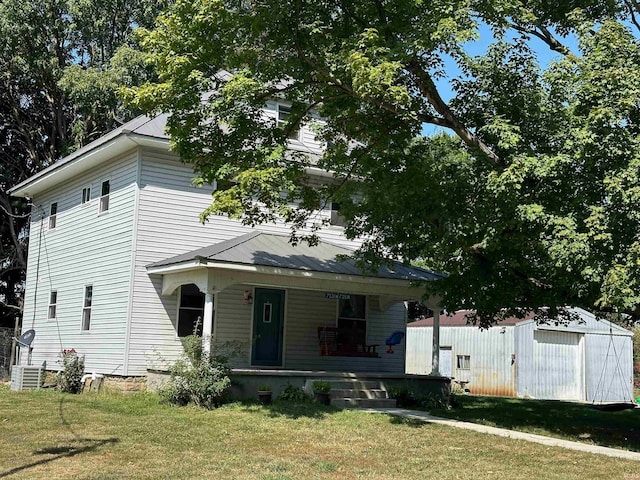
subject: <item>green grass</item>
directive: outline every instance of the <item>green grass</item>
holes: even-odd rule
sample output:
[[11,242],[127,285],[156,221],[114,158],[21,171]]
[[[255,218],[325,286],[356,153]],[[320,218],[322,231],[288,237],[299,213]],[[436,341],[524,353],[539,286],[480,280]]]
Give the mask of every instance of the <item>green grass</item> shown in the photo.
[[605,412],[594,409],[588,405],[569,402],[532,400],[497,397],[471,396],[456,396],[460,406],[451,410],[432,410],[434,415],[486,425],[533,433],[587,443],[636,451],[640,451],[640,409],[615,412]]
[[640,463],[578,452],[482,434],[470,431],[383,415],[323,407],[313,404],[275,404],[266,408],[255,404],[230,404],[213,411],[190,408],[175,408],[160,404],[157,396],[150,394],[121,395],[101,393],[72,396],[49,390],[16,393],[0,386],[0,478],[25,479],[108,479],[207,478],[260,480],[317,479],[447,479],[507,478],[511,480],[537,478],[556,479],[587,479],[638,478]]

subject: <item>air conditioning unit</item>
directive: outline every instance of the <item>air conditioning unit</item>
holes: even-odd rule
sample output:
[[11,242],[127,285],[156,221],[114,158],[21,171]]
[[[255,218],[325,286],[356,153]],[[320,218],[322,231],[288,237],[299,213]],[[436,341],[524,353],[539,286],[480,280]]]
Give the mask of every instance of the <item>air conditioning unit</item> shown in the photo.
[[43,366],[23,365],[14,365],[12,370],[11,381],[11,385],[10,389],[13,391],[20,391],[30,389],[38,389],[42,386],[44,379],[46,364],[41,365]]

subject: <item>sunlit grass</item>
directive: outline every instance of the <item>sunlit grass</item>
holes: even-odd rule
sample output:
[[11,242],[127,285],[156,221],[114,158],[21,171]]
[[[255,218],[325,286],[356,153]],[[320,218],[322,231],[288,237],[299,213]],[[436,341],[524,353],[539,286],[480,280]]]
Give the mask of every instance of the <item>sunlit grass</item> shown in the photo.
[[429,479],[503,478],[516,479],[545,478],[554,479],[631,478],[640,468],[638,463],[501,438],[458,429],[387,416],[306,404],[300,405],[275,404],[271,407],[235,403],[210,412],[194,408],[175,408],[160,404],[157,396],[150,394],[123,395],[113,394],[67,395],[48,390],[16,393],[0,386],[0,477],[31,479],[81,478],[110,479],[202,478],[271,480],[280,479]]
[[526,432],[556,437],[580,442],[636,451],[640,451],[640,409],[612,412],[596,410],[588,404],[570,402],[534,400],[498,397],[470,396],[457,396],[460,407],[449,410],[432,410],[434,415]]

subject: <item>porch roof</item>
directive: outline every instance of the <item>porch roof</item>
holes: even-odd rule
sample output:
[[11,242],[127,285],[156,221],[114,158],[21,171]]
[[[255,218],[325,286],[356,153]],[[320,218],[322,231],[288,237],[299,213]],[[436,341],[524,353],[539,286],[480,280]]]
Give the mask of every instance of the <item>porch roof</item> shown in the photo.
[[376,272],[366,272],[357,267],[354,260],[346,257],[351,257],[355,251],[322,240],[315,246],[309,246],[305,241],[294,245],[289,242],[289,236],[256,231],[235,238],[166,259],[147,266],[149,273],[166,273],[184,268],[192,268],[196,266],[232,265],[259,266],[342,275],[398,280],[416,282],[435,280],[444,276],[422,268],[404,265],[397,261],[379,267]]

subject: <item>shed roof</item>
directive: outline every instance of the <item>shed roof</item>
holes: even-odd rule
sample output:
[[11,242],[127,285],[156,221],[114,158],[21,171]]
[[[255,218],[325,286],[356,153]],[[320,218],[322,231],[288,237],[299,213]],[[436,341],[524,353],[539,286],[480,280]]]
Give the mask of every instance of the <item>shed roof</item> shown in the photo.
[[380,266],[375,273],[367,272],[357,267],[354,260],[346,257],[352,257],[355,251],[324,241],[319,241],[316,246],[309,246],[305,241],[295,245],[291,243],[289,236],[273,234],[256,231],[238,237],[166,259],[146,266],[151,272],[167,267],[198,262],[206,264],[213,263],[256,265],[307,271],[414,281],[426,281],[442,278],[442,275],[421,268],[404,265],[395,261],[388,265]]
[[[461,310],[445,315],[440,315],[440,326],[473,326],[473,324],[468,323],[467,316],[474,313],[472,310]],[[534,318],[535,314],[533,312],[529,312],[524,318],[509,317],[499,322],[498,325],[503,326],[511,326]],[[433,326],[434,318],[428,318],[409,323],[407,327],[422,327]]]

